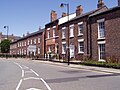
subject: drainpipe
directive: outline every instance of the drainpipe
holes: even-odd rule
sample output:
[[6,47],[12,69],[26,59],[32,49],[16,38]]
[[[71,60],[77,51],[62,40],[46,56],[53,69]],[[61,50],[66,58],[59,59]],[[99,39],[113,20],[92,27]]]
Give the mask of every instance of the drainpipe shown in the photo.
[[89,54],[89,37],[88,39],[89,35],[88,37],[89,33],[88,35],[89,25],[89,16],[87,19],[86,28],[87,40],[87,57]]
[[91,21],[90,17],[88,17],[89,19],[89,24],[90,36],[90,58],[92,58],[92,30],[91,25]]

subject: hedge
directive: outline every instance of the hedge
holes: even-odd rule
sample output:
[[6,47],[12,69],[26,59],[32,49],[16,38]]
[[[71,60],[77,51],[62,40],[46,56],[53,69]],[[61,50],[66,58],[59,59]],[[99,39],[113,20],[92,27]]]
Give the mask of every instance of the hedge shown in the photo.
[[116,63],[109,63],[103,62],[91,61],[85,61],[80,63],[83,65],[93,66],[102,67],[111,68],[120,69],[120,64]]

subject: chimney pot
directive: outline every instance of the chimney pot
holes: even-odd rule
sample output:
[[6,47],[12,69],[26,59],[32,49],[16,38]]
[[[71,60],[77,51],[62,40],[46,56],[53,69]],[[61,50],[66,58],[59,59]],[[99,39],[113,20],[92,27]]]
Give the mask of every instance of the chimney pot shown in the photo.
[[51,13],[51,22],[57,19],[57,15],[56,11],[52,10]]
[[83,11],[82,5],[80,5],[76,7],[76,16],[81,15]]
[[103,0],[98,0],[97,8],[101,8],[105,5],[104,4]]
[[62,13],[62,17],[64,17],[68,15],[67,13],[63,12]]

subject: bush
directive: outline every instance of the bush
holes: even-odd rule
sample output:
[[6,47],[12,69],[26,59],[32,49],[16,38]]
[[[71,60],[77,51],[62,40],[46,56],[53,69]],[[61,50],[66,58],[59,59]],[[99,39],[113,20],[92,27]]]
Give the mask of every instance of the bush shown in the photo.
[[120,69],[120,64],[116,63],[109,63],[103,62],[91,61],[85,61],[80,63],[83,65],[94,66],[100,67],[104,67],[111,68]]

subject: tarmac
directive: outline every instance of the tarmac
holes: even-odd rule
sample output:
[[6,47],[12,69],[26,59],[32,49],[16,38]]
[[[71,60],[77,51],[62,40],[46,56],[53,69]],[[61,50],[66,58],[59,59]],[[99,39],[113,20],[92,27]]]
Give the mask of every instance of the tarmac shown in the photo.
[[102,67],[90,66],[81,65],[77,63],[73,63],[69,65],[67,64],[69,63],[56,62],[52,61],[38,60],[34,60],[27,58],[28,59],[22,58],[7,58],[9,59],[4,58],[0,58],[0,60],[33,60],[31,61],[42,63],[54,65],[68,67],[72,68],[83,69],[93,71],[102,72],[114,74],[120,74],[120,69],[106,68]]

